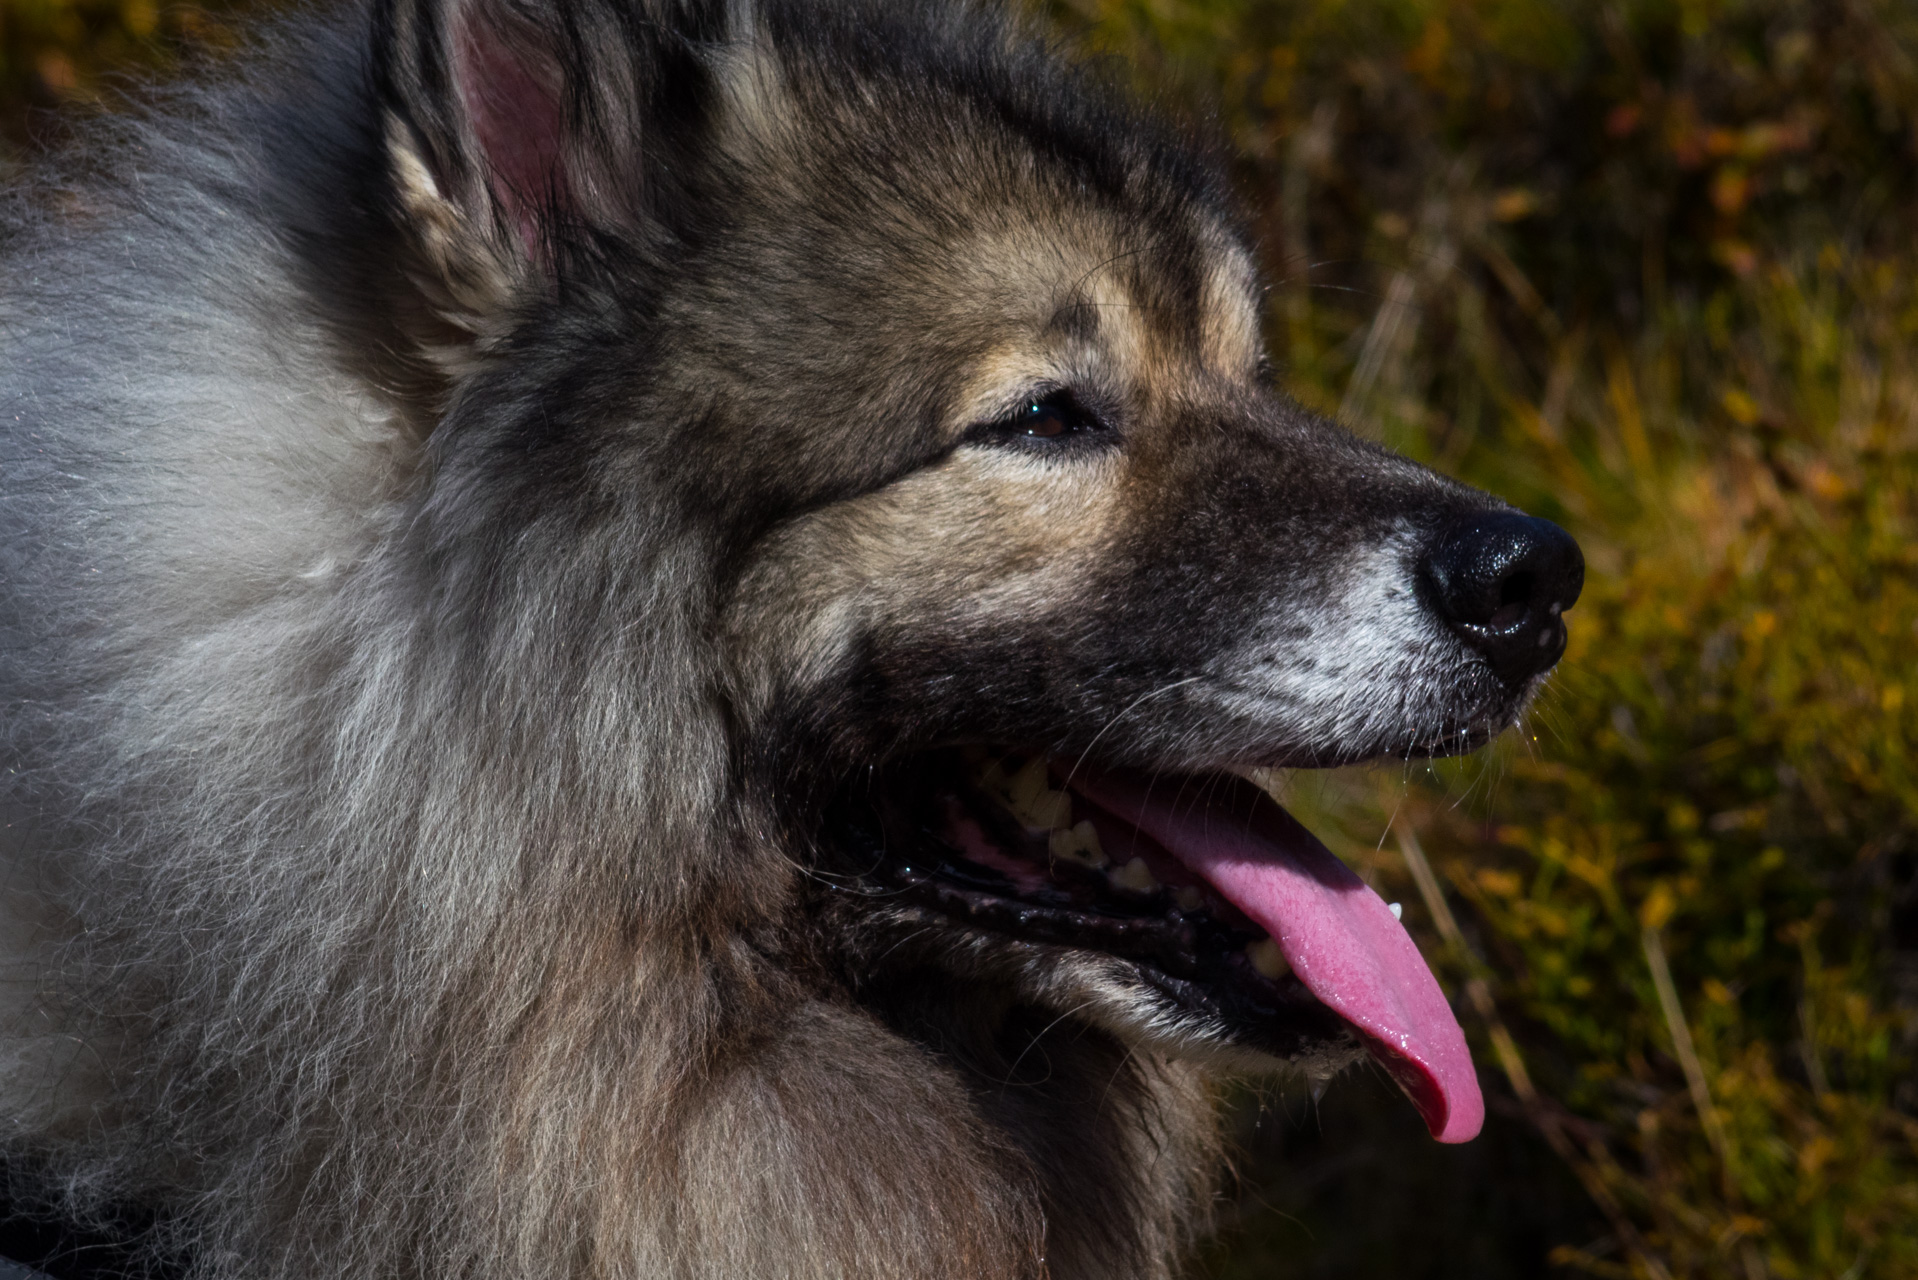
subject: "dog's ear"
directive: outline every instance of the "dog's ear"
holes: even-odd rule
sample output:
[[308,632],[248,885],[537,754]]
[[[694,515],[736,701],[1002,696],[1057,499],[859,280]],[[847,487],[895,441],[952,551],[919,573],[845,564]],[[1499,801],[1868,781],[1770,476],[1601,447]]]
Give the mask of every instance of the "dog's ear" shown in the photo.
[[688,51],[724,37],[726,4],[663,0],[382,0],[375,16],[373,61],[395,210],[425,268],[419,284],[442,317],[477,334],[527,289],[537,289],[560,271],[570,250],[599,238],[634,231],[643,218],[648,116],[659,101],[702,97],[700,60]]

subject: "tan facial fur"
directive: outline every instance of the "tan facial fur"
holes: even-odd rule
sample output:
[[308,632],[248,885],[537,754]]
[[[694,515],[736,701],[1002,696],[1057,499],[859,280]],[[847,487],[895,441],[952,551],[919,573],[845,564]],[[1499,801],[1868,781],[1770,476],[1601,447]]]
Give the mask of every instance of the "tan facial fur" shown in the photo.
[[[1195,325],[1154,304],[1151,259],[1090,218],[1087,240],[1068,246],[1050,229],[991,239],[960,259],[972,267],[972,304],[998,304],[1007,314],[1000,340],[977,357],[945,417],[952,453],[890,485],[806,515],[768,536],[734,600],[729,630],[737,636],[783,635],[783,652],[743,654],[748,686],[763,694],[829,674],[855,635],[878,626],[906,627],[1071,614],[1096,561],[1156,495],[1157,458],[1180,444],[1163,422],[1169,407],[1249,385],[1261,353],[1251,266],[1243,251],[1218,232],[1202,240],[1213,252]],[[1093,387],[1120,421],[1117,446],[1051,457],[962,442],[970,428],[1004,418],[1040,387]]]

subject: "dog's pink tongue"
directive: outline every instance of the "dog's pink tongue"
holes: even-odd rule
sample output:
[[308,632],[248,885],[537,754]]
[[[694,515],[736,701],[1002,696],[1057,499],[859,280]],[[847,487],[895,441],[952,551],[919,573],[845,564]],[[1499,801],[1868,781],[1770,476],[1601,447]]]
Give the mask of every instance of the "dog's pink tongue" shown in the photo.
[[1154,839],[1270,934],[1292,969],[1312,994],[1359,1030],[1375,1056],[1403,1087],[1439,1142],[1459,1143],[1477,1136],[1483,1122],[1483,1101],[1461,1027],[1415,944],[1384,901],[1261,789],[1236,779],[1184,783],[1162,777],[1150,783],[1112,775],[1086,776],[1081,770],[1071,779],[1071,788]]

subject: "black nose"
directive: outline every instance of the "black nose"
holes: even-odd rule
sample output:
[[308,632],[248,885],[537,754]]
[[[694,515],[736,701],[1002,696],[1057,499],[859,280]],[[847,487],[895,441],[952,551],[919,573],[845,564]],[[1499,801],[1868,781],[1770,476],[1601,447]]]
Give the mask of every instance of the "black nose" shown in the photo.
[[1550,668],[1564,652],[1566,633],[1561,614],[1577,600],[1584,581],[1583,553],[1571,536],[1554,523],[1514,512],[1480,514],[1457,521],[1443,532],[1426,558],[1425,572],[1435,607],[1454,631],[1487,658],[1502,681],[1513,686]]

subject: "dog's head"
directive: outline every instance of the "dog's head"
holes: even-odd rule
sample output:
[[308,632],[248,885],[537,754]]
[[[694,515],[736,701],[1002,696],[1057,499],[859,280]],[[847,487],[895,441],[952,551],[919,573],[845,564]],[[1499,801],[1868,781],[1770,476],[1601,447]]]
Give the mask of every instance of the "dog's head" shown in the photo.
[[[1440,1136],[1475,1132],[1481,1107],[1457,1024],[1394,913],[1251,783],[1257,770],[1466,751],[1510,726],[1560,653],[1583,562],[1567,535],[1301,411],[1268,383],[1255,264],[1211,160],[995,17],[928,4],[633,0],[544,7],[513,0],[388,5],[377,68],[391,217],[405,238],[409,297],[397,322],[444,373],[434,486],[495,495],[470,525],[518,556],[536,520],[607,556],[648,561],[647,593],[598,591],[591,624],[567,620],[569,643],[683,643],[709,716],[681,724],[691,772],[719,759],[717,791],[751,817],[730,835],[797,861],[785,893],[853,990],[882,1003],[931,975],[1077,1018],[1153,1048],[1333,1065],[1368,1049],[1403,1082]],[[625,707],[575,704],[567,715],[678,715],[650,688]]]

